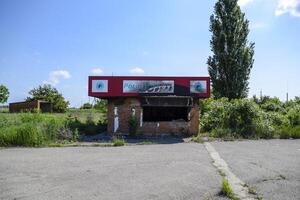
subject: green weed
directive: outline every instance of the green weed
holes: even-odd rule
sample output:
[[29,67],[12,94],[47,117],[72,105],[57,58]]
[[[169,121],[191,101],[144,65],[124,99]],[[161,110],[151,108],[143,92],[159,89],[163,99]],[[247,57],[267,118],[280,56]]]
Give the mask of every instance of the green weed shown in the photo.
[[233,200],[239,200],[239,198],[237,198],[233,192],[233,191],[227,179],[223,177],[222,180],[222,186],[220,194],[225,196]]

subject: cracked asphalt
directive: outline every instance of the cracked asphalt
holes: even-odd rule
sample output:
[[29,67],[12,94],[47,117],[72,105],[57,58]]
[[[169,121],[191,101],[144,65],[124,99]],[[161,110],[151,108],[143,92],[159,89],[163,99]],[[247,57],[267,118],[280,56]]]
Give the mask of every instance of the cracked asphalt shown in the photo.
[[[189,143],[176,143],[172,144],[134,145],[122,147],[78,147],[56,148],[6,148],[0,149],[0,200],[14,200],[23,199],[30,200],[44,199],[67,200],[98,199],[128,200],[159,199],[165,200],[172,199],[205,199],[216,200],[225,198],[218,195],[221,185],[221,177],[213,166],[212,161],[203,144]],[[214,142],[211,143],[226,162],[233,173],[257,191],[264,199],[281,200],[300,200],[300,140],[261,140],[257,141]]]
[[224,199],[218,196],[221,183],[221,178],[211,163],[210,157],[202,144],[188,143],[178,143],[176,144],[154,145],[140,145],[120,147],[78,147],[56,148],[10,148],[0,150],[0,199],[25,199],[29,200],[46,199],[53,199],[57,200],[62,199],[83,200],[98,199],[126,200],[159,199],[163,200],[174,199],[195,199],[200,200],[206,197],[212,197],[214,199]]
[[226,161],[233,173],[251,187],[253,187],[258,193],[263,196],[263,199],[270,200],[300,200],[300,140],[260,140],[256,141],[252,140],[252,141],[226,142],[213,142],[211,143],[219,153],[222,158]]

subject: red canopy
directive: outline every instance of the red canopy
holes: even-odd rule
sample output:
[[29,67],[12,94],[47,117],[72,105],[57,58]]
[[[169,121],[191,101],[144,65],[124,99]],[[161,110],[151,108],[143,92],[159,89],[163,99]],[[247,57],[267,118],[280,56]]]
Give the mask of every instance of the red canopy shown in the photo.
[[210,96],[210,77],[169,77],[147,76],[89,76],[88,88],[88,92],[89,96],[102,98],[121,97],[127,97],[150,96],[189,96],[199,98],[206,98]]

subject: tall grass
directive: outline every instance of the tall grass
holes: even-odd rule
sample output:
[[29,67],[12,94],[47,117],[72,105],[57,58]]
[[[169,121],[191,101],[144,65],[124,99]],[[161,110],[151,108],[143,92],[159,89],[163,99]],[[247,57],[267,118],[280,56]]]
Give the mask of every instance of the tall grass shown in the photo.
[[106,119],[102,113],[89,112],[75,113],[75,110],[73,113],[59,114],[26,113],[0,113],[0,146],[46,146],[51,143],[66,140],[73,141],[78,139],[80,134],[95,134],[100,133],[106,130]]
[[50,114],[26,113],[19,114],[0,114],[0,146],[42,146],[55,141],[59,139],[73,139],[73,133],[68,126],[68,123],[66,118],[54,116]]

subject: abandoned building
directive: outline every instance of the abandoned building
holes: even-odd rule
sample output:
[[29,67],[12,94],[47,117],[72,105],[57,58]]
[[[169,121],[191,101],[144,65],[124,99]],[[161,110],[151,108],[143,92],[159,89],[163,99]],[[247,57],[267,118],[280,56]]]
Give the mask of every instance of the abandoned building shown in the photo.
[[9,112],[13,113],[20,112],[29,112],[33,111],[46,112],[52,112],[52,103],[46,102],[48,101],[38,100],[34,100],[32,101],[28,101],[20,102],[10,103],[9,106]]
[[107,129],[108,133],[129,134],[129,119],[134,116],[138,124],[138,133],[145,135],[149,135],[154,136],[166,134],[175,135],[194,135],[198,133],[199,129],[199,98],[208,98],[210,95],[210,81],[209,77],[160,77],[138,76],[90,76],[88,86],[89,96],[108,100],[108,111],[107,115],[108,123]]

